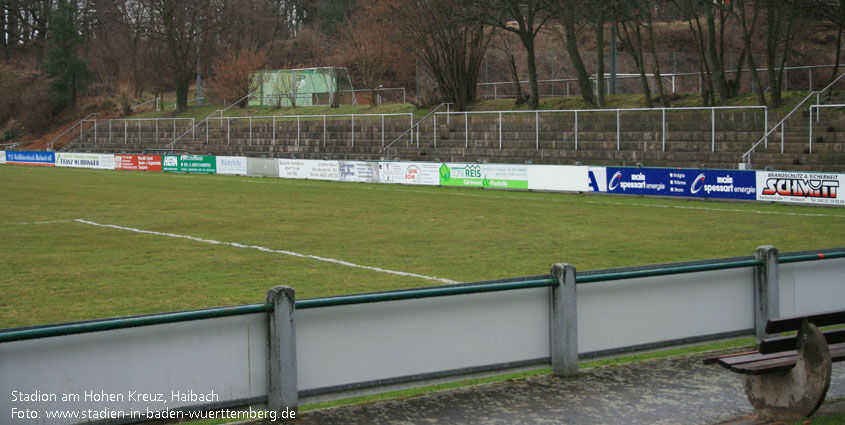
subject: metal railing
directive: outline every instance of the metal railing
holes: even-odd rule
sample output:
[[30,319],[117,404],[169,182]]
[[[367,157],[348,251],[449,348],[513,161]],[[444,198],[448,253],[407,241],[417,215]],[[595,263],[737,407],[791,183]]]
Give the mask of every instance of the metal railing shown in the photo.
[[[545,90],[541,90],[540,97],[554,97],[563,96],[567,97],[580,95],[580,91],[573,93],[570,89],[570,83],[577,83],[577,78],[561,78],[557,79],[544,79],[536,81],[540,85],[549,87]],[[661,73],[661,78],[671,85],[671,93],[676,93],[681,85],[679,80],[693,78],[697,79],[698,93],[703,92],[705,72],[685,72],[683,73]],[[787,75],[789,71],[807,71],[808,75],[807,79],[808,83],[807,90],[813,91],[814,79],[813,71],[820,69],[832,69],[837,65],[824,65],[784,67],[783,91],[789,88]],[[499,86],[508,88],[514,85],[514,81],[499,81],[493,82],[476,83],[481,88],[493,87],[492,99],[516,97],[514,93],[501,93]],[[624,73],[616,73],[616,80],[636,80],[640,78],[640,74]],[[655,74],[646,74],[651,86],[651,91],[655,90]],[[592,74],[589,79],[595,92],[597,83],[597,74]],[[739,70],[726,70],[725,74],[735,74],[739,72],[750,72],[750,68]],[[611,74],[605,72],[604,80],[609,92]],[[480,97],[487,99],[491,98],[489,90],[484,90]],[[520,80],[519,84],[524,88],[530,83],[526,80]],[[768,68],[758,68],[757,72],[768,72]],[[561,87],[561,91],[557,92],[555,87]]]
[[225,112],[243,101],[247,99],[247,105],[250,97],[249,93],[247,95],[241,98],[234,102],[224,109],[220,109],[215,111],[210,114],[205,118],[199,122],[195,123],[191,128],[172,140],[167,146],[171,148],[180,140],[186,135],[190,132],[195,137],[195,131],[196,127],[204,122],[206,123],[206,129],[208,126],[208,119],[215,115],[219,113],[221,118]]
[[[172,134],[176,135],[177,129],[177,122],[183,121],[189,123],[189,127],[193,128],[195,122],[194,118],[137,118],[133,119],[110,119],[105,121],[108,125],[108,143],[113,143],[113,123],[122,123],[123,131],[124,144],[129,142],[129,126],[137,127],[138,143],[143,143],[143,133],[142,123],[154,123],[154,143],[159,144],[160,124],[161,122],[172,123]],[[95,131],[94,138],[94,144],[98,143],[98,134],[96,130],[99,122],[94,119],[94,127]]]
[[813,115],[814,108],[816,112],[815,117],[815,121],[818,122],[820,118],[820,113],[821,109],[828,108],[845,108],[845,104],[818,104],[810,106],[809,123],[809,153],[812,154],[813,152],[814,126],[813,127],[814,118],[813,120],[814,113]]
[[[0,343],[4,343],[129,328],[251,314],[273,312],[274,306],[270,303],[265,303],[177,312],[59,324],[27,328],[0,330]],[[358,304],[504,291],[557,286],[560,280],[541,276],[524,280],[501,282],[483,282],[426,288],[300,300],[295,301],[295,310]],[[759,266],[764,262],[759,259],[724,259],[700,264],[682,265],[652,265],[639,270],[617,272],[609,271],[587,272],[576,275],[576,283],[580,284],[649,277]],[[778,260],[778,264],[803,262],[845,258],[845,250],[830,250],[832,251],[809,253],[784,253]]]
[[779,122],[769,129],[763,137],[758,141],[747,151],[741,156],[742,163],[750,165],[751,163],[751,153],[762,143],[766,143],[765,147],[768,147],[768,137],[780,127],[781,133],[781,148],[780,153],[783,154],[785,147],[785,122],[798,111],[811,99],[815,96],[816,104],[820,104],[820,98],[823,93],[829,90],[837,83],[845,77],[845,73],[841,74],[824,88],[818,91],[812,92],[808,95],[800,102]]
[[386,156],[389,161],[390,157],[390,147],[401,139],[410,132],[411,136],[410,142],[413,143],[414,139],[414,131],[416,128],[416,133],[417,147],[419,147],[419,133],[420,125],[439,110],[445,106],[448,113],[452,104],[453,103],[442,103],[435,108],[425,116],[412,125],[409,129],[402,133],[392,141],[386,146],[383,146],[382,150],[387,152]]
[[[330,98],[323,99],[321,96],[314,96],[321,93],[288,93],[284,94],[265,95],[263,96],[252,95],[250,99],[258,99],[261,106],[270,106],[287,107],[291,106],[291,100],[296,100],[296,107],[317,106],[322,106],[330,104]],[[384,99],[390,97],[385,94],[395,92],[401,94],[401,104],[407,103],[406,98],[406,90],[402,87],[398,88],[379,88],[375,89],[377,97],[374,103],[371,99],[371,104],[376,104],[380,105],[384,104]],[[358,104],[356,93],[370,93],[374,90],[366,89],[356,89],[352,90],[339,90],[335,92],[336,95],[351,94],[351,104],[356,105]],[[328,104],[322,101],[328,99]]]
[[84,122],[90,122],[89,118],[101,114],[98,112],[94,113],[90,113],[83,118],[74,124],[69,128],[57,136],[52,139],[48,144],[48,150],[54,150],[54,143],[60,138],[64,136],[69,132],[71,132],[71,141],[76,135],[76,128],[79,127],[79,133],[81,137],[82,131],[82,126]]
[[438,112],[434,114],[433,146],[437,148],[437,115],[444,115],[448,117],[452,115],[464,115],[465,148],[469,148],[469,115],[498,115],[498,135],[499,149],[503,149],[503,114],[511,114],[518,115],[533,114],[535,119],[535,149],[540,149],[540,114],[574,114],[573,130],[574,136],[574,148],[577,152],[579,145],[579,116],[588,113],[616,113],[616,149],[621,151],[621,114],[632,112],[661,112],[662,119],[661,123],[662,151],[666,152],[666,136],[668,132],[666,116],[667,111],[676,111],[683,112],[701,110],[711,110],[711,151],[716,152],[716,110],[763,110],[767,127],[768,120],[768,108],[764,106],[726,106],[724,107],[695,107],[673,108],[645,108],[611,109],[563,110],[509,111],[448,112]]
[[349,119],[351,123],[350,134],[352,148],[355,144],[355,119],[368,118],[377,117],[381,119],[381,141],[383,147],[385,142],[385,117],[408,117],[410,121],[409,128],[404,134],[408,132],[413,125],[413,113],[394,113],[392,114],[346,114],[324,115],[301,115],[238,117],[210,117],[206,119],[206,144],[209,144],[209,128],[211,120],[215,120],[219,121],[221,128],[225,119],[226,123],[226,139],[227,145],[231,143],[231,125],[232,121],[249,121],[249,135],[248,142],[251,146],[253,137],[253,124],[255,121],[262,122],[270,122],[272,127],[272,144],[275,145],[277,140],[276,122],[280,120],[296,120],[297,125],[296,146],[299,146],[301,138],[301,120],[312,121],[322,119],[323,125],[323,147],[327,144],[328,129],[327,122],[333,121]]

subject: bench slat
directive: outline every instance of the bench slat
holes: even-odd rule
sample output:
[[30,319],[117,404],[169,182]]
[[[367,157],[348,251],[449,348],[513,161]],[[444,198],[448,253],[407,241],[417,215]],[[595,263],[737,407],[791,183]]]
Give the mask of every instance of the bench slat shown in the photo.
[[793,353],[792,355],[784,356],[778,358],[763,360],[735,365],[730,368],[732,371],[743,374],[756,375],[775,372],[788,371],[796,365],[797,353]]
[[[775,353],[783,351],[794,350],[796,347],[797,336],[776,337],[766,339],[761,342],[759,352],[765,354]],[[829,345],[845,342],[845,329],[844,329],[821,332]]]
[[[745,374],[756,375],[789,370],[796,365],[797,357],[797,350],[777,353],[776,354],[744,353],[740,356],[733,356],[722,359],[718,357],[717,362],[721,365],[735,372]],[[845,343],[829,345],[832,362],[845,361]]]
[[841,324],[845,323],[845,311],[830,311],[827,312],[804,316],[792,316],[775,319],[770,319],[767,323],[765,331],[769,334],[792,331],[797,331],[800,327],[801,321],[805,318],[818,327]]

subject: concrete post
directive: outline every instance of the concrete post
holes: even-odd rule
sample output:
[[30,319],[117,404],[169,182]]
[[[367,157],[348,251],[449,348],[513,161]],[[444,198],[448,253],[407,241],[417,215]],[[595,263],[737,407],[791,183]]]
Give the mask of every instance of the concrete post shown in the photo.
[[557,286],[552,287],[551,344],[551,360],[553,373],[562,376],[571,376],[577,374],[578,368],[577,321],[576,296],[576,272],[574,266],[564,263],[556,263],[551,268],[551,275],[560,282]]
[[779,306],[778,259],[778,249],[772,246],[761,246],[756,249],[755,254],[755,259],[764,261],[761,265],[755,266],[754,271],[754,291],[755,313],[755,332],[758,345],[767,335],[765,331],[766,324],[769,319],[780,317]]
[[269,317],[268,335],[269,339],[268,362],[269,377],[268,388],[268,408],[272,411],[276,411],[281,418],[283,412],[295,411],[298,406],[298,398],[296,352],[296,343],[294,319],[294,289],[287,286],[275,286],[267,292],[267,302],[274,304],[274,310]]

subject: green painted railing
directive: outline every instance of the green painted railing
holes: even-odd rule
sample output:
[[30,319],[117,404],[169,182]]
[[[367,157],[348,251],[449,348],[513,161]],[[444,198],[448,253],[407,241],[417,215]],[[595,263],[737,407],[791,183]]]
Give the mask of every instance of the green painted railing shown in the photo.
[[83,323],[68,324],[0,333],[0,343],[69,335],[111,330],[155,325],[231,316],[268,312],[273,312],[273,304],[268,303],[208,309],[180,312],[157,314],[146,316],[121,318]]
[[537,280],[501,283],[444,287],[428,288],[423,288],[405,291],[364,294],[326,298],[310,299],[296,301],[295,309],[304,309],[333,306],[380,302],[387,301],[414,299],[447,296],[491,292],[554,286],[558,284],[557,279],[543,279]]
[[[149,315],[145,316],[122,318],[72,324],[63,324],[38,328],[4,332],[0,332],[0,343],[137,327],[206,319],[240,315],[273,312],[273,305],[268,303]],[[295,302],[296,310],[324,307],[448,296],[557,286],[557,279],[548,278],[534,280],[486,284],[449,286],[398,291],[301,300]],[[580,284],[627,279],[750,267],[762,264],[761,260],[749,259],[711,263],[676,266],[663,266],[658,268],[576,276],[576,283]],[[845,258],[845,251],[835,252],[790,255],[778,258],[779,264],[840,258]]]
[[587,283],[647,277],[660,276],[689,273],[720,270],[755,266],[762,264],[762,260],[741,260],[737,261],[670,267],[665,267],[654,269],[639,270],[589,275],[576,276],[576,283],[581,284]]
[[785,263],[789,263],[821,260],[828,259],[845,258],[845,251],[841,252],[820,253],[797,255],[779,258],[778,263],[780,264]]

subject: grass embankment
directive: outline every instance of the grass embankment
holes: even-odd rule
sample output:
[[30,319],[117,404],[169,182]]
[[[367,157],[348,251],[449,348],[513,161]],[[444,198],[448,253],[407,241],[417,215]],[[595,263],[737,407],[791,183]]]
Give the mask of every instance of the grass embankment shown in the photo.
[[83,224],[74,219],[314,255],[368,266],[466,282],[546,273],[550,265],[564,260],[583,270],[753,254],[757,245],[772,244],[782,252],[842,246],[845,233],[845,209],[775,205],[440,188],[231,177],[10,166],[0,166],[0,198],[9,200],[0,211],[0,271],[0,327],[6,327],[261,302],[268,288],[281,284],[294,286],[299,299],[433,285],[439,282],[328,263],[314,259]]

